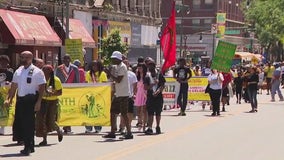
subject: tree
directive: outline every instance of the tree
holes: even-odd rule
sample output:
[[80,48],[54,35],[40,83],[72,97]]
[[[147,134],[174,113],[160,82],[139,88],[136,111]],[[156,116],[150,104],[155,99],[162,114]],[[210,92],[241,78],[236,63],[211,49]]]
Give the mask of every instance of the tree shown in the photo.
[[247,21],[251,26],[255,32],[258,39],[261,45],[265,48],[266,52],[271,54],[276,58],[274,59],[280,60],[281,54],[283,59],[283,49],[282,47],[284,35],[284,11],[283,13],[284,7],[284,0],[250,0],[249,6],[245,7],[244,9],[245,17]]
[[119,51],[123,54],[126,55],[128,49],[128,45],[127,44],[122,42],[121,40],[120,31],[119,29],[113,29],[108,37],[107,37],[102,40],[102,47],[100,52],[101,56],[101,58],[104,62],[104,64],[109,64],[110,62],[110,58],[113,52],[115,51]]

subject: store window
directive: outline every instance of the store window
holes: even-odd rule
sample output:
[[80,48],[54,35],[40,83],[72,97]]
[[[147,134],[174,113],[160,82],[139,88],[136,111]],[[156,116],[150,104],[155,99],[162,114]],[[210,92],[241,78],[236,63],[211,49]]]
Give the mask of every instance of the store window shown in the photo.
[[192,21],[192,25],[200,25],[200,19],[193,19]]
[[213,0],[205,0],[204,3],[205,8],[208,9],[212,9],[213,5]]
[[212,19],[204,19],[204,24],[212,24]]
[[193,0],[193,9],[200,9],[201,4],[201,0]]

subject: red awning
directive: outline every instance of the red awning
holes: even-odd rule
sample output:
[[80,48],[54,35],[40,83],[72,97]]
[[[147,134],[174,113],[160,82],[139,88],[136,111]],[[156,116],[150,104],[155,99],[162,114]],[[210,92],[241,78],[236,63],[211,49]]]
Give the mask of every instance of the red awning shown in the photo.
[[94,40],[90,35],[80,20],[76,19],[69,19],[69,38],[72,39],[82,39],[83,45],[84,47],[89,48],[96,48],[96,45]]
[[3,20],[0,20],[0,31],[2,35],[2,41],[3,43],[12,44],[24,45],[45,46],[61,46],[61,40],[55,32],[51,27],[47,20],[44,16],[30,14],[12,11],[0,9],[0,16]]

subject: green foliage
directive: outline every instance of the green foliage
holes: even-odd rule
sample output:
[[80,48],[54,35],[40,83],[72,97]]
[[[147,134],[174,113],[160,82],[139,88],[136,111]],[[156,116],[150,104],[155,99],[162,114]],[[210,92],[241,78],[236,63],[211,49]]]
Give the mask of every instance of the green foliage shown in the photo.
[[247,21],[251,26],[255,32],[258,39],[261,45],[265,48],[268,53],[273,55],[272,60],[277,60],[275,61],[283,60],[284,54],[283,50],[284,32],[284,0],[250,0],[250,4],[248,7],[244,7],[244,9],[245,17]]
[[284,7],[284,0],[250,0],[250,5],[249,7],[244,9],[245,15],[246,20],[254,27],[256,34],[262,46],[267,47],[268,47],[283,39],[284,35],[284,11],[283,13]]
[[120,31],[119,29],[113,29],[106,39],[105,37],[102,41],[102,47],[100,52],[101,56],[101,58],[104,62],[105,66],[106,65],[110,63],[110,58],[113,52],[115,51],[119,51],[123,54],[126,55],[128,49],[128,45],[127,44],[122,42],[121,40]]

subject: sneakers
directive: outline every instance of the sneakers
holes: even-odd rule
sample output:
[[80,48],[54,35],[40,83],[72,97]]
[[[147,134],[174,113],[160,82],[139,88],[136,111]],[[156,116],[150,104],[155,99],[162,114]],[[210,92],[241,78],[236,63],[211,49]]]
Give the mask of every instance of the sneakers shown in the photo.
[[148,128],[145,132],[146,135],[152,135],[153,134],[153,130],[150,128]]
[[159,126],[157,126],[156,129],[156,134],[161,134],[161,130]]
[[128,133],[119,138],[120,139],[133,139],[133,137],[132,133]]
[[271,99],[270,102],[275,102],[275,99]]
[[85,132],[87,134],[92,133],[92,130],[86,129]]
[[181,111],[182,112],[178,113],[178,116],[186,116],[186,113]]
[[116,138],[116,135],[112,133],[110,133],[106,135],[101,136],[104,138]]
[[46,146],[47,145],[47,141],[43,141],[39,143],[39,146]]
[[284,101],[283,97],[281,100],[280,98],[280,101]]

